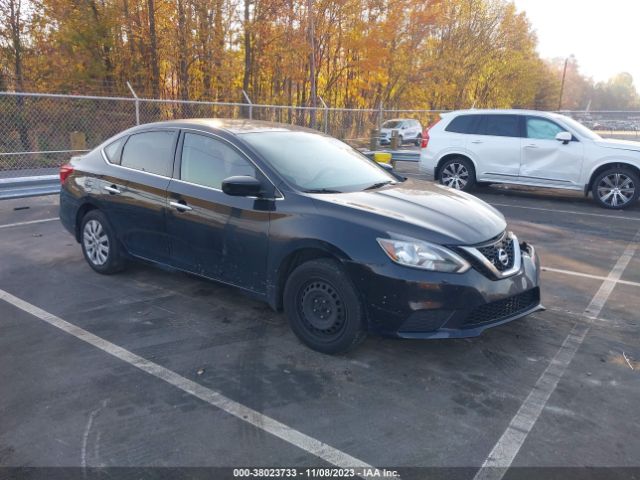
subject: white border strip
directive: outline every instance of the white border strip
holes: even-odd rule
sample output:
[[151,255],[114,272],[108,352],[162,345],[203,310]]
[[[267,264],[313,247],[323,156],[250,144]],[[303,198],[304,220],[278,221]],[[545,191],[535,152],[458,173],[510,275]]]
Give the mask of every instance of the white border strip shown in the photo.
[[[545,271],[556,273],[587,278],[599,280],[606,280],[613,281],[606,277],[589,274],[567,270],[551,268],[542,266],[540,270]],[[640,287],[640,283],[631,281],[623,280],[616,280],[615,283],[633,286]]]
[[548,401],[588,333],[594,319],[598,317],[603,307],[621,276],[637,250],[640,239],[640,229],[632,241],[626,248],[588,305],[583,314],[586,321],[576,323],[566,338],[558,351],[538,380],[502,435],[475,476],[473,480],[501,480],[513,462],[519,451],[545,407]]
[[629,217],[618,215],[597,214],[595,213],[561,210],[548,208],[535,207],[507,204],[496,203],[490,202],[486,199],[480,198],[493,206],[504,207],[508,207],[524,209],[567,214],[599,217],[628,220],[629,221],[640,221],[640,218],[634,217]]
[[366,477],[369,473],[379,471],[374,467],[329,445],[307,435],[257,411],[243,405],[159,365],[114,344],[0,289],[0,299],[93,346],[111,355],[212,405],[235,417],[275,436],[329,463],[341,468],[355,468],[365,472],[360,475]]
[[55,218],[51,218],[36,220],[29,221],[14,223],[10,224],[0,225],[0,229],[15,227],[19,226],[36,224],[53,221],[58,220],[59,220],[59,217],[53,217]]

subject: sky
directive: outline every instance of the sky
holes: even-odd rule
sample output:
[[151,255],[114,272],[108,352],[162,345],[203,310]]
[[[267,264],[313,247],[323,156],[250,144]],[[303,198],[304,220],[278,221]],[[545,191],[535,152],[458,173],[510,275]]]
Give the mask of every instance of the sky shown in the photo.
[[636,87],[640,89],[640,0],[513,0],[518,10],[526,12],[527,16],[538,36],[538,50],[543,58],[566,57],[572,54],[576,57],[582,73],[598,81],[605,81],[615,74],[625,71],[633,76]]

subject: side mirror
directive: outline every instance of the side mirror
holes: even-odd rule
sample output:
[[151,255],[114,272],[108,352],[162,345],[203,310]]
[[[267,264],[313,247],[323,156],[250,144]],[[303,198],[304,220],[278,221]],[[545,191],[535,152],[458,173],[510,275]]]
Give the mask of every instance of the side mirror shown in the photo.
[[565,131],[563,132],[559,132],[555,137],[556,140],[563,142],[564,145],[568,144],[572,139],[573,138],[571,133]]
[[259,196],[262,188],[261,182],[255,178],[250,176],[232,176],[222,181],[222,191],[226,194],[232,196],[255,197]]

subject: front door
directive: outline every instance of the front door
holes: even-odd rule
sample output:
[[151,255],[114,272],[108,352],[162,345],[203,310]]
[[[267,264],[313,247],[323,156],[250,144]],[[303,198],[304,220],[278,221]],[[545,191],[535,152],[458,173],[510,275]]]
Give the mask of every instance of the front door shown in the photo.
[[270,202],[253,198],[229,196],[221,191],[222,180],[232,176],[247,175],[266,181],[248,158],[234,146],[220,137],[203,133],[183,132],[178,148],[180,159],[175,178],[169,184],[167,198],[167,228],[171,245],[171,263],[176,267],[260,293],[266,292],[266,273]]
[[528,116],[526,120],[526,137],[523,141],[520,171],[521,181],[542,182],[551,182],[563,186],[577,186],[579,183],[583,159],[584,145],[575,139],[565,144],[555,139],[557,134],[567,130],[558,124],[548,119],[540,117]]

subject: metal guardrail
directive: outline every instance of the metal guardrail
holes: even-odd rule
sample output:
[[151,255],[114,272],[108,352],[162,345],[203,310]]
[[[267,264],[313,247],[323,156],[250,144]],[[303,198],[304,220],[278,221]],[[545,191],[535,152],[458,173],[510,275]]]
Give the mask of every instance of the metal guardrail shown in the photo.
[[391,161],[400,161],[419,162],[420,156],[420,151],[404,150],[365,150],[361,152],[368,157],[373,158],[373,155],[378,152],[387,153],[391,153]]
[[23,177],[0,179],[0,200],[46,195],[51,195],[59,193],[60,189],[60,181],[58,175],[44,175],[40,176]]

